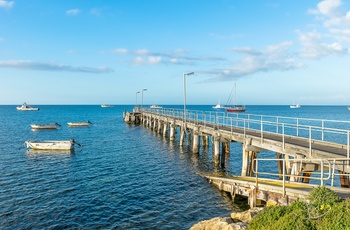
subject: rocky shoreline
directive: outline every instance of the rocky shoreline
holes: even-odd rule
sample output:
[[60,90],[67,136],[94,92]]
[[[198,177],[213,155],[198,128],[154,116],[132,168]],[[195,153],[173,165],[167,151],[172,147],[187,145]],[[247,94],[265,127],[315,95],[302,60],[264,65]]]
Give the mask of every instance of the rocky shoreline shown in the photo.
[[198,223],[194,225],[189,229],[192,230],[243,230],[247,229],[248,224],[253,217],[259,212],[264,209],[261,207],[256,207],[246,211],[240,212],[232,212],[230,216],[231,217],[217,217],[209,220],[205,220]]

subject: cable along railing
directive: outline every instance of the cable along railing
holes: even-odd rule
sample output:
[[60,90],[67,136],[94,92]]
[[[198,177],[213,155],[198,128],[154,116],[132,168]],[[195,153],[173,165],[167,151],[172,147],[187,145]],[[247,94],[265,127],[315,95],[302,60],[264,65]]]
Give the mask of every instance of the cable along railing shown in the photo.
[[252,131],[259,132],[262,143],[264,139],[264,135],[269,134],[277,134],[282,136],[283,148],[285,145],[285,137],[295,137],[308,139],[310,156],[312,152],[312,145],[314,141],[319,141],[343,145],[343,147],[347,152],[345,157],[350,158],[350,121],[338,120],[317,119],[307,118],[291,117],[264,115],[240,113],[230,113],[218,111],[210,111],[188,110],[184,114],[184,110],[180,109],[163,108],[161,109],[143,109],[143,111],[161,115],[164,115],[176,118],[199,125],[200,124],[204,126],[211,125],[211,126],[215,125],[219,129],[221,127],[230,128],[232,134],[235,128],[242,129],[245,137],[247,131]]

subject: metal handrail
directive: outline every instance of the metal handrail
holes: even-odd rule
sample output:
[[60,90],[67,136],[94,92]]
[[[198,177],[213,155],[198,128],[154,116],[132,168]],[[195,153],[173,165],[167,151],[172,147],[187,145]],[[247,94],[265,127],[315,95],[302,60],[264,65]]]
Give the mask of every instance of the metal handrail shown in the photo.
[[[252,159],[255,164],[255,169],[253,169],[253,173],[255,174],[256,182],[256,188],[258,188],[259,184],[258,185],[259,174],[265,175],[276,176],[282,177],[282,182],[283,196],[287,195],[286,194],[286,187],[285,185],[287,176],[293,176],[291,175],[287,175],[286,172],[286,159],[265,158],[261,159]],[[316,180],[320,180],[320,185],[322,186],[324,185],[324,181],[326,181],[330,179],[332,174],[332,180],[334,177],[331,172],[334,172],[334,169],[331,168],[331,164],[329,160],[327,159],[288,159],[289,162],[302,164],[305,163],[314,163],[318,161],[321,166],[321,171],[320,173],[316,172],[313,172],[313,174],[319,174],[320,175],[319,179],[318,177],[314,177],[308,176],[310,177],[299,175],[292,175],[299,178],[308,178]],[[280,173],[259,172],[259,161],[282,161],[283,163],[282,174]],[[324,169],[325,167],[324,163],[328,164],[328,170],[327,177],[323,176],[325,175]]]
[[[222,125],[230,128],[232,134],[234,128],[242,128],[245,136],[247,130],[251,130],[260,131],[261,135],[261,143],[264,143],[264,133],[272,133],[282,135],[283,143],[283,148],[285,145],[284,140],[286,136],[305,138],[309,139],[309,154],[312,155],[312,145],[313,141],[326,141],[326,135],[345,135],[346,141],[341,142],[341,138],[334,138],[326,142],[346,145],[347,149],[347,157],[350,157],[350,130],[328,127],[324,126],[326,122],[341,123],[345,123],[350,124],[350,121],[325,120],[305,118],[299,118],[276,116],[249,114],[243,114],[243,115],[236,113],[231,114],[222,112],[203,111],[193,110],[188,110],[186,113],[186,120],[190,121],[194,121],[195,124],[204,123],[204,125],[210,124],[214,125],[218,128]],[[179,109],[161,108],[163,109],[145,109],[145,111],[175,117],[182,119],[184,115],[183,110]],[[321,126],[302,124],[306,121],[321,122]],[[281,122],[284,119],[291,119],[295,120],[295,123]],[[275,122],[263,120],[266,118],[273,118],[277,120]],[[287,132],[287,130],[294,130],[295,133]],[[268,129],[265,127],[272,127],[273,129]],[[320,138],[319,138],[314,135],[320,135]],[[260,128],[254,128],[254,125],[258,127]],[[255,117],[260,118],[260,119],[253,118]],[[303,135],[302,132],[307,133]],[[244,117],[246,118],[239,118]]]

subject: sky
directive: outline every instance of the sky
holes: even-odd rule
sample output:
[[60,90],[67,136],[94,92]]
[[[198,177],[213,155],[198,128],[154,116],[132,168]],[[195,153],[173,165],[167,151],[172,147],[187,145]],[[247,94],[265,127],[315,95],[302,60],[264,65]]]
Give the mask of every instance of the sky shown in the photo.
[[[234,104],[227,100],[236,83],[236,104],[255,105],[286,105],[297,103],[304,105],[350,105],[350,1],[342,0],[197,0],[61,0],[57,1],[37,0],[0,0],[0,104],[21,105],[24,101],[31,105],[50,104],[135,104],[182,105],[184,101],[184,85],[186,81],[186,104],[196,105]],[[183,75],[193,71],[194,75]]]

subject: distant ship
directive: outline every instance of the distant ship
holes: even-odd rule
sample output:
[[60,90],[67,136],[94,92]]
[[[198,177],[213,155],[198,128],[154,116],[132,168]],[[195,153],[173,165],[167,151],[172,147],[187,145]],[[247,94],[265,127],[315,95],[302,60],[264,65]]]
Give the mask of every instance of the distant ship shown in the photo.
[[115,107],[113,105],[107,104],[102,104],[101,107],[104,108]]
[[16,110],[23,111],[35,111],[39,110],[39,108],[35,108],[30,106],[31,105],[27,105],[25,102],[21,105],[23,106],[19,106],[15,107],[18,109]]

